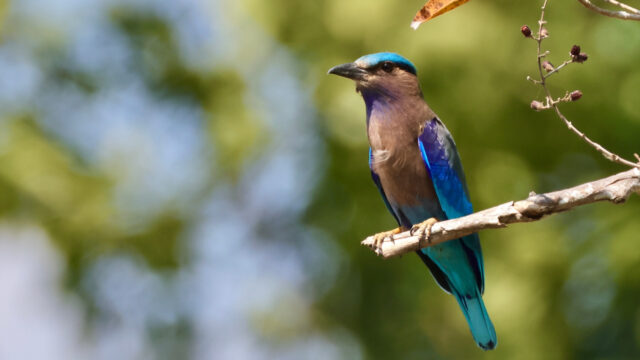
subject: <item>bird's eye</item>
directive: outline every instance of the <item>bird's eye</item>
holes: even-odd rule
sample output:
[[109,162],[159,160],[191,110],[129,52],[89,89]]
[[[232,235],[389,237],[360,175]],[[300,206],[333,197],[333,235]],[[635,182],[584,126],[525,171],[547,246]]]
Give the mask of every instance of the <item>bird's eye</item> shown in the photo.
[[393,70],[394,66],[393,62],[389,61],[386,61],[382,63],[381,67],[384,71],[389,72],[390,72]]

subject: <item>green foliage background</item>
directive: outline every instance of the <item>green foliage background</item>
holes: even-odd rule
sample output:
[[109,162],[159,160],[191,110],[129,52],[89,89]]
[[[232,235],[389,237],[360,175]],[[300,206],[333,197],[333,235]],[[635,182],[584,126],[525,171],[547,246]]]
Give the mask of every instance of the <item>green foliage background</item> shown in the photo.
[[[529,102],[543,94],[524,77],[535,74],[535,42],[523,38],[518,28],[526,22],[533,27],[539,16],[539,2],[473,1],[412,31],[408,26],[421,1],[335,0],[308,1],[270,0],[156,2],[103,0],[94,3],[66,0],[43,5],[35,1],[0,2],[0,259],[21,259],[0,265],[4,287],[0,308],[0,355],[4,344],[6,358],[39,358],[31,347],[68,344],[65,352],[54,346],[46,358],[99,358],[118,353],[118,358],[215,358],[583,359],[618,359],[640,357],[640,254],[638,250],[640,201],[634,196],[626,205],[595,204],[539,222],[481,233],[486,265],[485,302],[499,335],[498,349],[483,354],[474,344],[456,302],[438,288],[416,256],[382,261],[358,244],[365,236],[395,226],[369,177],[363,103],[349,81],[324,75],[330,67],[376,51],[394,51],[409,57],[417,67],[425,98],[452,132],[460,150],[476,210],[528,196],[529,191],[546,192],[622,171],[573,136],[551,112],[531,112]],[[593,139],[624,156],[640,151],[640,75],[635,62],[640,56],[640,24],[598,16],[573,1],[550,1],[547,18],[550,37],[546,42],[552,63],[561,64],[574,42],[590,55],[585,65],[571,65],[550,80],[555,95],[579,88],[585,94],[579,102],[562,106],[567,116]],[[17,303],[35,317],[29,322],[7,310]]]

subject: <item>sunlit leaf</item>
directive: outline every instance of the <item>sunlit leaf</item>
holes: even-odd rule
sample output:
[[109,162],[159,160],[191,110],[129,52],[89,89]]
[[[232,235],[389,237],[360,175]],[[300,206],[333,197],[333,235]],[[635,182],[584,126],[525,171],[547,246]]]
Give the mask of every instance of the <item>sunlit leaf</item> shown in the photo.
[[445,13],[469,1],[470,0],[429,0],[416,14],[411,24],[412,28],[416,29],[423,23],[429,20]]

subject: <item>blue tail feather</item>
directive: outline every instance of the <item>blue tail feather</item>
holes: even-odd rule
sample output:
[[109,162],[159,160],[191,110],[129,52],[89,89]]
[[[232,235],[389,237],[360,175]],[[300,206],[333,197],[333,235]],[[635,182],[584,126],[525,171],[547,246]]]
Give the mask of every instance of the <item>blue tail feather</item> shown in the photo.
[[497,344],[497,336],[493,325],[489,317],[481,296],[479,292],[476,292],[475,296],[463,296],[454,291],[454,294],[466,318],[473,337],[479,347],[485,350],[491,350],[495,348]]

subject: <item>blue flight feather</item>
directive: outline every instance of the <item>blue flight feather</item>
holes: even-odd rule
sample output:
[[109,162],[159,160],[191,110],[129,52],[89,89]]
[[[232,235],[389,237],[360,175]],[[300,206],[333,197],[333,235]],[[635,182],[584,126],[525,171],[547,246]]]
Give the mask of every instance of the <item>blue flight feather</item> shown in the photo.
[[[445,126],[436,118],[427,123],[423,132],[419,137],[418,141],[422,156],[429,171],[442,209],[450,219],[467,215],[473,212],[472,204],[469,199],[467,186],[455,143],[449,134],[443,132]],[[438,146],[428,146],[436,143]]]
[[[455,143],[444,125],[437,117],[426,124],[422,134],[417,138],[422,157],[429,172],[440,204],[448,219],[461,217],[473,213],[473,208],[469,198],[467,185],[461,163]],[[474,233],[462,238],[464,244],[468,251],[472,261],[477,263],[478,267],[476,273],[481,293],[484,293],[484,264],[478,235]],[[432,146],[436,143],[440,146]]]

